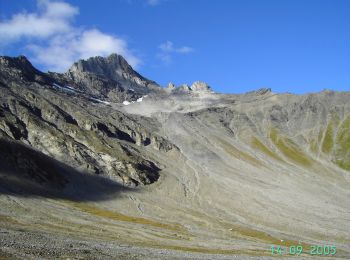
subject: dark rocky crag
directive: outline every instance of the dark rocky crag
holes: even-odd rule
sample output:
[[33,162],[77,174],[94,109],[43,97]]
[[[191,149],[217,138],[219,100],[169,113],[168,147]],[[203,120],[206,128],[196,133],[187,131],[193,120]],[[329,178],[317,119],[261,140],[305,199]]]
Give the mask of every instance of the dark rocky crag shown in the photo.
[[[129,115],[113,109],[101,100],[107,99],[111,101],[122,101],[127,97],[132,100],[150,92],[152,88],[159,88],[155,83],[146,79],[134,71],[121,56],[113,54],[106,58],[98,57],[76,62],[65,74],[51,73],[43,73],[34,68],[28,60],[23,56],[16,58],[0,57],[0,138],[9,142],[21,143],[57,160],[83,172],[105,176],[129,186],[145,185],[157,181],[162,166],[148,158],[142,150],[150,147],[166,152],[176,147],[155,133],[157,129],[157,124],[153,119]],[[3,164],[9,167],[17,167],[18,159],[9,158],[6,154],[6,149],[1,149]],[[50,174],[51,169],[40,169],[41,175]],[[29,170],[21,166],[23,171]]]

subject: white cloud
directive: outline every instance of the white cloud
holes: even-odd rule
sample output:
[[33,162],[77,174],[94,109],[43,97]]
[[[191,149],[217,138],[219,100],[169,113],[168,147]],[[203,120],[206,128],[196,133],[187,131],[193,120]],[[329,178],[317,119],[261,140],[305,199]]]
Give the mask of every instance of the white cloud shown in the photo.
[[[36,44],[31,44],[26,47],[31,51],[32,55],[32,61],[42,65],[46,68],[51,71],[62,72],[66,70],[74,61],[74,57],[77,57],[76,52],[69,41],[72,40],[74,36],[65,35],[64,39],[59,36],[52,38],[48,44],[48,45],[43,46]],[[66,38],[73,37],[70,39]]]
[[186,54],[194,51],[194,49],[190,47],[186,46],[175,48],[173,42],[169,41],[167,41],[158,46],[161,51],[161,52],[157,54],[158,55],[156,56],[166,64],[170,64],[172,61],[172,55],[177,53],[178,54]]
[[140,60],[131,53],[130,52],[127,47],[127,43],[122,39],[103,33],[96,29],[80,32],[61,35],[54,37],[49,41],[48,46],[42,46],[33,44],[28,46],[29,50],[34,54],[34,61],[39,63],[54,71],[64,71],[75,61],[79,59],[84,59],[95,56],[106,56],[112,53],[117,53],[121,55],[129,62],[131,66],[136,67],[140,64]]
[[75,46],[79,51],[82,57],[87,58],[97,54],[103,55],[107,55],[111,53],[111,52],[124,53],[127,48],[127,44],[124,40],[105,34],[95,29],[92,30],[84,31]]
[[29,37],[46,38],[58,33],[68,32],[68,31],[72,30],[70,23],[72,18],[79,13],[79,9],[64,2],[50,2],[46,0],[40,0],[38,3],[38,13],[20,13],[16,14],[9,20],[0,23],[0,40],[5,43],[17,40],[22,37]]
[[180,53],[188,53],[194,51],[194,49],[187,46],[184,46],[179,48],[175,48],[173,44],[174,43],[170,41],[166,41],[166,42],[160,45],[159,47],[163,52],[167,52],[169,53],[173,52]]
[[185,46],[184,47],[178,48],[177,51],[179,53],[187,53],[192,52],[195,50],[189,47]]
[[173,43],[170,41],[166,41],[166,42],[161,44],[159,47],[162,51],[166,52],[170,52],[173,51],[174,47],[173,48]]
[[[96,29],[90,29],[84,30],[80,28],[73,26],[72,21],[75,16],[79,13],[79,9],[67,3],[60,1],[38,0],[37,3],[38,8],[37,12],[31,13],[22,13],[16,14],[9,20],[0,23],[0,41],[5,44],[25,38],[30,42],[26,46],[32,55],[33,61],[39,63],[49,70],[63,72],[75,61],[82,58],[88,58],[94,56],[106,56],[112,53],[117,53],[121,55],[134,67],[140,64],[140,60],[132,54],[127,45],[126,41],[116,36],[104,33]],[[38,38],[42,41],[37,42]]]

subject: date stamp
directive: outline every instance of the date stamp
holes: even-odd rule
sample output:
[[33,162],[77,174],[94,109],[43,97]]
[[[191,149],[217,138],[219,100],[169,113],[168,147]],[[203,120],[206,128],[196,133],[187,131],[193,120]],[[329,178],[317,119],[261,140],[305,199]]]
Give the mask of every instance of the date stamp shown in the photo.
[[332,245],[311,245],[310,248],[305,249],[302,245],[292,245],[286,248],[279,246],[272,245],[271,248],[271,253],[274,255],[281,255],[286,254],[293,255],[297,256],[302,254],[317,255],[321,256],[322,255],[324,256],[329,255],[327,256],[335,255],[337,252],[336,246]]

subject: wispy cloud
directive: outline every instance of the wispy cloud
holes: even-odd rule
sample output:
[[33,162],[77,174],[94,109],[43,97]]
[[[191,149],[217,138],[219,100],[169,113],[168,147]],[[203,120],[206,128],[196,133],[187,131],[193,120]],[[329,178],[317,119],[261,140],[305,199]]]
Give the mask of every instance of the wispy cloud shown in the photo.
[[195,50],[192,48],[187,46],[177,47],[178,48],[174,47],[174,46],[173,42],[169,41],[167,41],[158,46],[161,51],[156,56],[166,64],[170,64],[172,62],[172,58],[173,54],[187,54],[192,52]]
[[122,39],[103,33],[96,29],[91,29],[80,32],[76,32],[66,33],[66,34],[53,37],[49,40],[48,44],[44,46],[36,44],[31,44],[27,46],[33,55],[33,61],[44,65],[49,69],[55,71],[64,71],[75,61],[79,59],[85,59],[94,56],[106,56],[112,53],[122,54],[133,67],[137,66],[141,61],[128,50],[127,43]]
[[177,48],[175,48],[173,42],[169,41],[165,41],[167,42],[161,44],[159,47],[163,52],[174,53],[188,53],[194,51],[194,49],[190,47],[186,46],[181,47]]
[[82,58],[87,58],[93,56],[105,56],[115,52],[124,56],[132,66],[136,66],[141,62],[129,49],[125,40],[116,36],[104,33],[96,29],[82,29],[73,25],[73,18],[80,13],[78,8],[62,1],[38,0],[36,12],[30,13],[19,13],[12,16],[11,19],[0,22],[0,41],[3,46],[24,39],[27,41],[26,47],[30,52],[34,61],[39,63],[50,70],[59,71],[64,71],[76,60]]

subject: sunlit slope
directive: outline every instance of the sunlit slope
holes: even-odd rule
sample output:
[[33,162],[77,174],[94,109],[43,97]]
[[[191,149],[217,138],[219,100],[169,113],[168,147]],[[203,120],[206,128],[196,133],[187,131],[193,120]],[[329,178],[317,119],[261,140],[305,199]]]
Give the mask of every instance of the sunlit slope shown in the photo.
[[[347,159],[347,148],[341,151],[342,144],[339,140],[347,138],[347,133],[340,130],[350,112],[345,99],[328,97],[328,92],[313,96],[303,97],[289,95],[271,96],[249,102],[237,100],[231,105],[224,107],[214,107],[187,112],[174,112],[166,115],[162,113],[156,114],[163,125],[163,132],[179,148],[186,162],[175,160],[183,171],[166,169],[165,179],[172,176],[182,183],[184,200],[179,200],[179,193],[171,194],[171,189],[167,190],[167,197],[174,197],[175,208],[184,208],[188,218],[195,218],[190,209],[197,209],[201,216],[209,215],[212,223],[203,228],[199,237],[207,237],[207,242],[225,233],[219,228],[215,228],[215,221],[228,223],[229,239],[234,244],[238,241],[258,241],[266,246],[272,242],[261,238],[258,232],[263,232],[267,237],[280,237],[283,242],[289,239],[305,241],[312,243],[339,243],[344,245],[350,241],[348,225],[350,192],[349,173],[336,159],[336,153],[332,151],[338,151],[338,158]],[[330,121],[334,125],[332,147],[328,153],[322,151],[327,138],[325,133],[318,141],[320,129],[326,129]],[[249,228],[251,236],[247,237],[238,232],[236,224],[241,227]],[[334,124],[331,120],[338,111],[339,125]],[[187,218],[182,216],[182,222]]]
[[[88,237],[94,241],[110,243],[121,243],[154,249],[164,249],[177,252],[186,252],[212,254],[215,259],[219,253],[230,258],[233,254],[243,256],[271,256],[270,245],[288,246],[301,244],[307,250],[312,245],[336,245],[338,250],[337,256],[346,259],[350,254],[350,188],[349,153],[350,93],[323,92],[318,94],[299,96],[289,94],[277,95],[270,93],[259,95],[252,94],[239,96],[214,95],[209,97],[179,96],[172,100],[157,97],[123,108],[122,112],[147,116],[143,123],[156,121],[158,126],[151,134],[162,137],[178,148],[165,151],[142,145],[133,144],[128,147],[161,167],[159,179],[152,184],[134,189],[124,189],[95,200],[70,198],[17,197],[12,194],[1,200],[1,225],[31,232],[35,230],[81,239]],[[70,181],[65,190],[70,194],[76,190],[80,194],[96,192],[103,193],[105,187],[96,180],[86,180],[88,190],[81,183],[82,178],[71,179],[65,175]],[[181,104],[181,109],[171,109],[167,102]]]

